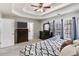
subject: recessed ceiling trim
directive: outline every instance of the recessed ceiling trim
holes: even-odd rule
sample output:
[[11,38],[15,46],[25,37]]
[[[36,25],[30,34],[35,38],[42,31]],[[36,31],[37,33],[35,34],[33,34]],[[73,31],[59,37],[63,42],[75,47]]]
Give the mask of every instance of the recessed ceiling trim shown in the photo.
[[[54,12],[53,14],[53,12],[49,14],[42,16],[36,16],[38,17],[34,16],[36,15],[24,14],[24,12],[22,13],[15,9],[12,10],[12,12],[16,15],[23,17],[27,17],[28,18],[42,20],[40,19],[45,19],[57,16],[57,14],[61,14],[61,15],[65,14],[76,11],[77,10],[79,10],[78,6],[79,8],[79,4],[69,4],[70,6],[65,8],[65,9],[64,8],[64,7],[57,10],[57,12]],[[63,10],[65,10],[67,11],[63,12]],[[73,8],[74,7],[76,8]],[[68,9],[69,9],[69,10],[68,11]],[[58,10],[59,10],[59,11],[58,12]],[[60,10],[61,10],[61,11],[60,12]]]
[[[43,15],[39,12],[33,11],[31,12],[27,11],[24,7],[22,10],[26,13],[31,14],[36,16],[40,16]],[[33,12],[33,13],[32,14],[32,12]]]
[[32,11],[35,13],[32,13],[27,10],[26,11],[24,7],[23,10],[23,11],[27,13],[29,13],[33,15],[43,16],[48,14],[57,10],[65,7],[72,4],[73,3],[66,3],[62,4],[58,6],[55,7],[55,8],[45,12],[38,12]]
[[71,5],[73,3],[64,3],[66,4],[62,4],[55,8],[50,10],[51,11],[48,11],[41,14],[44,15],[45,15],[55,11],[65,7]]
[[[79,11],[79,8],[78,7],[79,5],[76,4],[76,5],[71,6],[72,7],[71,9],[65,11],[65,12],[62,12],[62,11],[60,13],[57,14],[57,13],[56,14],[54,13],[54,14],[50,14],[50,15],[49,14],[47,18],[55,17],[55,16],[58,16],[58,14],[61,14],[61,15],[68,14],[68,13],[72,13],[72,12]],[[75,8],[73,8],[74,6]],[[73,9],[72,8],[73,8]]]
[[12,10],[12,13],[18,16],[23,17],[34,19],[38,19],[39,20],[44,18],[41,17],[36,17],[27,15],[21,14],[22,13],[15,11],[17,10]]
[[[41,16],[48,15],[48,14],[57,10],[65,7],[71,4],[72,3],[64,3],[66,4],[62,4],[58,6],[56,6],[56,8],[50,10],[45,12],[38,12],[26,10],[24,7],[26,6],[24,5],[21,9],[20,7],[21,11],[22,11],[29,14],[36,16]],[[12,5],[14,6],[13,9],[18,10],[16,7],[18,6],[15,4]]]

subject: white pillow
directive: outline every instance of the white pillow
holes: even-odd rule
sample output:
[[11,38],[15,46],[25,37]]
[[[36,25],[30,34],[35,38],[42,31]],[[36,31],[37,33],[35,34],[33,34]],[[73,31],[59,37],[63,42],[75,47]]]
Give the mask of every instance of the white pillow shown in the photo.
[[71,56],[76,55],[76,49],[72,44],[70,45],[69,45],[63,48],[60,54],[60,56]]
[[79,56],[79,46],[76,47],[77,56]]
[[73,43],[74,46],[79,46],[79,40],[74,40]]

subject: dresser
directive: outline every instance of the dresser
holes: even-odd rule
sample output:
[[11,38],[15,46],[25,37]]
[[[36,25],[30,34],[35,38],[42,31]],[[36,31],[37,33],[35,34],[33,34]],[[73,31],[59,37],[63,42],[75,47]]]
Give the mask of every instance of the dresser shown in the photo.
[[40,31],[40,39],[44,40],[50,38],[51,35],[49,31]]
[[16,34],[17,38],[16,36],[16,42],[15,43],[27,42],[28,40],[28,33],[27,22],[17,22],[17,27],[16,32],[17,36]]
[[43,40],[47,39],[51,37],[50,28],[50,23],[48,22],[46,23],[44,23],[43,26],[43,31],[40,31],[40,35],[39,38]]
[[17,43],[24,42],[28,41],[28,29],[19,29],[15,30],[17,31]]

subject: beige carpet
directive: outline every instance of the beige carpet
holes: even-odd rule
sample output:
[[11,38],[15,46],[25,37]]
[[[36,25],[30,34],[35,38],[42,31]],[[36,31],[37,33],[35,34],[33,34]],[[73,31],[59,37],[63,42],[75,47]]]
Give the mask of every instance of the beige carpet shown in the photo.
[[12,46],[5,48],[0,48],[0,56],[19,56],[20,52],[19,52],[23,47],[24,49],[25,45],[27,45],[31,43],[34,43],[40,41],[40,39],[36,39],[38,40],[30,40],[32,41],[22,43],[16,44],[13,46]]

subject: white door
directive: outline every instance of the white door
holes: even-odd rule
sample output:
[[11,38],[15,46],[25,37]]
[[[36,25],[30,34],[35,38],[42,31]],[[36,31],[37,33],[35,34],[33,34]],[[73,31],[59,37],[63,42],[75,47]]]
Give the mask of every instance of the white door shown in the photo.
[[33,22],[29,22],[28,24],[29,36],[29,40],[32,40],[34,36],[34,31],[33,33],[34,29],[33,30],[34,23]]
[[1,47],[6,47],[14,45],[14,20],[8,19],[4,19],[3,18],[2,23],[1,27],[2,25],[1,30],[2,28],[1,33]]

